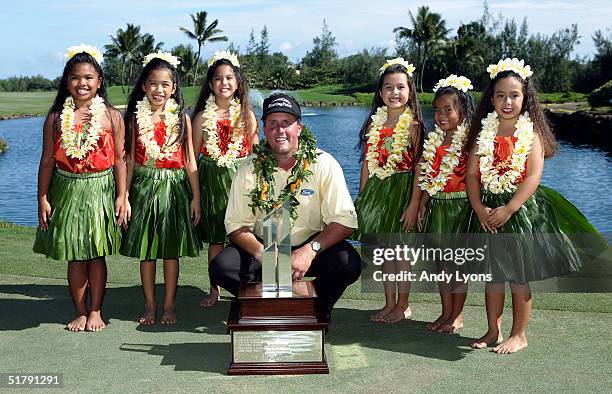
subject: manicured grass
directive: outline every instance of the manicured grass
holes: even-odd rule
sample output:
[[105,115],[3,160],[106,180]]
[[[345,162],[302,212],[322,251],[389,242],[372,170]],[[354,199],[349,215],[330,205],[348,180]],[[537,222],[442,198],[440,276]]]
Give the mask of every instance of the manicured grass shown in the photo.
[[0,116],[25,115],[42,115],[47,113],[57,92],[0,92]]

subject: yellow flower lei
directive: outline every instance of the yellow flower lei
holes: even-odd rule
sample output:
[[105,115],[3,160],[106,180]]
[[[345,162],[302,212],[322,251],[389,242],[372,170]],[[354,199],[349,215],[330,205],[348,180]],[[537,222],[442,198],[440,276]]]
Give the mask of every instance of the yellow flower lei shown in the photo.
[[378,108],[376,112],[372,117],[372,121],[367,141],[368,147],[365,158],[368,165],[369,177],[377,176],[378,178],[383,179],[395,173],[397,164],[403,159],[403,153],[411,147],[410,128],[413,122],[413,117],[410,108],[406,107],[405,111],[400,117],[394,129],[394,138],[391,151],[386,163],[383,167],[379,167],[378,160],[379,155],[378,148],[378,144],[380,140],[380,132],[388,114],[386,105]]
[[240,116],[241,106],[240,101],[234,98],[230,101],[229,115],[232,132],[226,153],[222,154],[219,144],[219,140],[217,128],[217,111],[219,108],[215,101],[214,95],[211,94],[206,101],[206,108],[203,114],[203,122],[202,129],[208,155],[215,160],[217,165],[223,167],[232,167],[238,158],[243,146],[244,137],[241,131],[239,120]]
[[520,176],[523,170],[534,139],[533,125],[527,112],[519,116],[515,126],[516,130],[514,134],[517,139],[511,158],[511,162],[509,166],[509,170],[500,176],[497,166],[493,166],[495,137],[497,133],[499,125],[499,120],[496,112],[490,112],[482,122],[483,127],[480,133],[477,141],[478,149],[476,153],[479,157],[479,166],[481,174],[481,182],[484,189],[492,193],[497,194],[508,192],[513,192],[518,188],[515,183]]
[[436,124],[434,131],[430,132],[424,146],[423,157],[426,161],[420,164],[421,170],[419,178],[420,181],[419,186],[422,190],[426,191],[432,196],[441,190],[445,187],[449,177],[459,163],[462,148],[467,134],[466,130],[467,126],[465,122],[459,125],[453,135],[450,146],[447,150],[448,154],[443,157],[438,175],[433,177],[434,170],[433,164],[437,149],[442,144],[445,134]]
[[75,105],[72,96],[66,97],[60,117],[61,123],[61,146],[66,152],[66,156],[78,159],[82,159],[88,152],[94,150],[99,138],[102,127],[101,120],[106,111],[106,106],[103,99],[97,95],[92,100],[89,108],[90,120],[89,119],[90,126],[87,131],[87,135],[83,141],[82,133],[77,133],[74,127],[74,113]]
[[166,125],[166,135],[164,145],[160,147],[154,137],[154,126],[152,120],[152,111],[150,103],[146,95],[141,101],[137,102],[136,118],[138,127],[138,141],[145,147],[147,161],[155,161],[168,159],[178,150],[179,146],[177,135],[179,130],[177,130],[179,107],[175,100],[171,98],[164,104],[163,120]]

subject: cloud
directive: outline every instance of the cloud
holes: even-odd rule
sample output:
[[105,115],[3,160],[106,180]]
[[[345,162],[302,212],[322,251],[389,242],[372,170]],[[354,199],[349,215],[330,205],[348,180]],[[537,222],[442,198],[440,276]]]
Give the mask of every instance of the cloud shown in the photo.
[[294,44],[293,44],[289,42],[283,42],[279,45],[279,49],[284,52],[286,51],[290,51],[295,48]]

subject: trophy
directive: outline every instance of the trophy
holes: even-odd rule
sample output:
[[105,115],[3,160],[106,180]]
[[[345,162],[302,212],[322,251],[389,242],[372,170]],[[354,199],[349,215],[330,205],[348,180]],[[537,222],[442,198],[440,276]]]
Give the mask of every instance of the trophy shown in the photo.
[[325,331],[328,325],[326,318],[318,314],[315,308],[316,294],[313,283],[309,281],[292,281],[289,202],[285,202],[282,206],[268,214],[263,221],[263,231],[264,251],[262,255],[262,282],[242,282],[237,299],[231,305],[227,325],[231,338],[232,355],[228,371],[228,375],[260,375],[329,373],[324,347]]

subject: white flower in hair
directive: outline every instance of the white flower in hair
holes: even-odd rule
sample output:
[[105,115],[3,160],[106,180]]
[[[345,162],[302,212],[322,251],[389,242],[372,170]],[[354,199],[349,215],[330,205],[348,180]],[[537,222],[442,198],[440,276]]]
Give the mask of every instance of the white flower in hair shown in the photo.
[[443,87],[451,86],[465,93],[469,90],[474,88],[473,87],[470,80],[463,76],[459,76],[452,74],[445,79],[440,79],[438,83],[434,86],[433,91],[434,92]]
[[401,57],[398,57],[398,58],[387,60],[384,65],[380,68],[380,74],[384,74],[382,73],[390,66],[397,64],[399,64],[403,66],[407,69],[407,73],[411,78],[414,71],[415,71],[415,67],[410,63],[409,63]]
[[240,66],[238,59],[236,55],[229,51],[216,51],[214,55],[209,59],[208,64],[209,67],[213,65],[217,60],[224,59],[228,60],[234,66],[239,68]]
[[179,58],[175,56],[168,52],[164,52],[160,50],[159,50],[155,53],[151,53],[145,56],[143,62],[143,66],[146,66],[152,59],[157,58],[161,59],[169,63],[175,68],[180,64]]
[[81,44],[76,46],[72,46],[68,48],[66,53],[64,56],[66,57],[66,61],[68,61],[77,54],[85,52],[92,56],[99,64],[103,61],[103,56],[99,49],[94,46],[89,45],[85,44]]
[[533,74],[529,65],[524,65],[524,60],[520,60],[516,58],[508,58],[501,60],[496,64],[492,64],[487,67],[487,71],[490,75],[490,78],[493,79],[501,72],[506,71],[512,71],[518,74],[521,78],[525,79],[529,77]]

